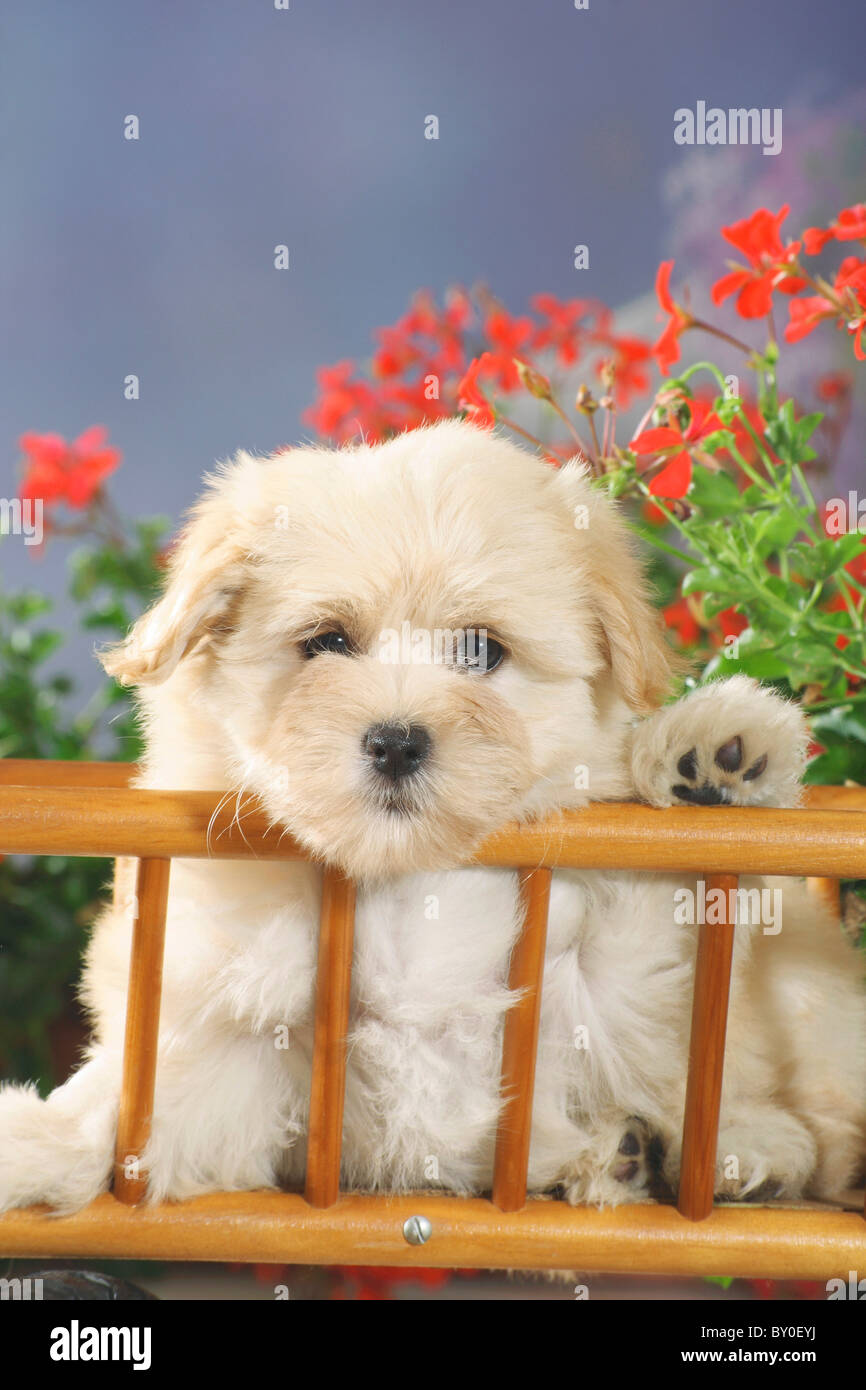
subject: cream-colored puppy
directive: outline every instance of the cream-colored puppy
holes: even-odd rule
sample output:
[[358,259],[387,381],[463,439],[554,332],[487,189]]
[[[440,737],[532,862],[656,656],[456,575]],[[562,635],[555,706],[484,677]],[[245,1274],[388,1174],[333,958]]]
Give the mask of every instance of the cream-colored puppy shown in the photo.
[[[799,710],[741,676],[708,687],[661,711],[671,659],[620,518],[575,465],[558,472],[494,434],[451,422],[355,450],[296,449],[264,460],[242,454],[213,477],[174,554],[165,594],[105,663],[119,679],[139,687],[147,742],[141,786],[255,792],[277,824],[359,880],[342,1177],[357,1188],[485,1190],[490,1186],[509,957],[519,927],[515,872],[458,865],[499,824],[611,797],[670,803],[794,804],[806,737]],[[152,1199],[181,1198],[206,1190],[299,1183],[304,1168],[320,879],[316,864],[176,861],[172,868],[155,1114],[146,1160]],[[697,928],[688,921],[701,887],[680,875],[558,871],[552,892],[530,1165],[533,1190],[563,1186],[571,1201],[614,1202],[646,1196],[650,1148],[664,1147],[666,1178],[676,1181]],[[836,1194],[851,1181],[866,1147],[866,1002],[857,955],[796,881],[750,882],[766,910],[737,928],[717,1188],[725,1196]],[[0,1091],[0,1208],[44,1201],[65,1212],[84,1204],[109,1184],[117,1109],[130,935],[130,904],[104,913],[89,947],[82,990],[96,1034],[82,1069],[43,1102],[31,1087]]]

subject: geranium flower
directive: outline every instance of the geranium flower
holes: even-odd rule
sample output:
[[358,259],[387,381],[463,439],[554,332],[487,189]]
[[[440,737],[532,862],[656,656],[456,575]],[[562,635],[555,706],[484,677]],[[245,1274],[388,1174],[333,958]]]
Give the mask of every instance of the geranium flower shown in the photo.
[[107,430],[101,426],[93,426],[69,444],[60,435],[28,433],[21,436],[19,444],[28,461],[20,492],[21,499],[40,499],[46,504],[64,502],[72,509],[82,509],[88,506],[100,488],[104,479],[118,467],[122,459],[122,451],[106,446]]
[[316,374],[320,395],[315,404],[303,413],[302,419],[321,436],[344,442],[358,432],[360,421],[369,408],[372,393],[366,383],[352,379],[355,369],[353,361],[344,360],[330,366],[321,367]]
[[829,401],[846,398],[850,393],[853,382],[852,374],[845,372],[830,372],[820,377],[816,383],[816,393],[821,400]]
[[407,313],[392,326],[377,331],[382,343],[373,363],[374,370],[383,377],[399,374],[417,365],[422,376],[432,371],[455,373],[464,370],[465,356],[462,333],[472,316],[471,302],[463,289],[455,288],[448,292],[444,308],[440,309],[429,291],[420,291],[413,298]]
[[789,343],[794,343],[807,336],[824,319],[836,316],[838,309],[830,300],[822,296],[805,296],[790,302],[789,308],[789,322],[785,329],[784,338]]
[[842,210],[835,221],[827,229],[809,228],[804,231],[803,240],[805,251],[811,255],[819,254],[830,239],[842,241],[866,239],[866,204],[861,203]]
[[417,363],[421,356],[419,350],[409,340],[403,329],[399,325],[394,327],[386,327],[376,330],[379,341],[379,346],[372,359],[372,371],[375,376],[388,378],[402,374],[411,366]]
[[807,296],[792,301],[789,307],[789,321],[784,335],[787,342],[794,343],[805,337],[823,320],[834,318],[854,337],[854,353],[858,360],[866,360],[866,351],[863,346],[863,332],[866,325],[866,261],[854,256],[845,258],[839,268],[833,288],[839,297],[835,301],[826,296]]
[[617,403],[624,410],[628,408],[634,395],[641,395],[649,389],[650,383],[649,375],[644,366],[649,360],[652,350],[649,344],[640,338],[625,336],[621,337],[611,336],[607,340],[615,355],[613,359],[600,361],[596,367],[596,374],[604,380],[606,370],[613,369],[613,389]]
[[487,315],[484,326],[485,333],[493,346],[493,351],[482,354],[487,361],[487,369],[495,373],[499,387],[508,395],[519,388],[520,382],[514,359],[520,355],[536,327],[528,317],[513,318],[501,309],[495,309]]
[[669,288],[670,276],[675,262],[671,260],[660,263],[657,273],[655,288],[661,309],[670,316],[668,323],[651,350],[664,376],[669,376],[671,367],[680,357],[679,339],[682,333],[692,325],[693,318],[673,300]]
[[553,294],[536,294],[531,301],[532,308],[547,322],[536,328],[531,345],[534,352],[554,349],[559,363],[565,366],[572,366],[579,360],[581,322],[589,306],[587,302],[578,300],[561,302]]
[[492,406],[478,385],[478,378],[481,373],[489,374],[496,369],[496,361],[492,354],[486,352],[471,362],[467,371],[458,386],[458,407],[466,412],[472,421],[481,428],[492,428],[495,422],[495,416]]
[[852,256],[845,259],[840,267],[834,287],[843,297],[843,301],[849,314],[846,325],[847,331],[854,336],[854,353],[858,360],[866,361],[866,352],[863,347],[862,339],[866,320],[866,262]]
[[802,243],[796,240],[783,247],[780,236],[780,226],[789,213],[789,206],[785,205],[775,217],[765,208],[759,209],[749,218],[722,229],[722,235],[749,260],[749,268],[738,267],[715,283],[710,294],[717,305],[737,291],[737,310],[743,318],[765,317],[771,310],[773,290],[791,294],[801,290],[807,281],[791,272]]
[[721,631],[723,637],[739,636],[749,625],[748,620],[733,606],[720,611],[717,615],[716,620]]
[[724,427],[717,415],[705,403],[698,400],[684,401],[689,413],[689,424],[683,429],[676,413],[669,409],[668,414],[669,424],[642,431],[631,443],[630,447],[638,456],[655,455],[670,455],[665,466],[650,482],[649,491],[652,495],[670,499],[681,499],[686,495],[692,479],[692,462],[690,453],[706,436]]
[[322,436],[341,445],[359,436],[371,443],[378,443],[403,430],[415,428],[427,418],[436,418],[442,411],[440,401],[423,401],[423,381],[410,386],[388,380],[373,389],[365,380],[353,379],[354,365],[351,361],[344,361],[316,372],[321,395],[314,405],[303,413],[302,420]]
[[680,643],[685,647],[693,646],[699,639],[701,629],[686,598],[682,597],[665,607],[663,611],[663,618],[666,626],[674,631]]

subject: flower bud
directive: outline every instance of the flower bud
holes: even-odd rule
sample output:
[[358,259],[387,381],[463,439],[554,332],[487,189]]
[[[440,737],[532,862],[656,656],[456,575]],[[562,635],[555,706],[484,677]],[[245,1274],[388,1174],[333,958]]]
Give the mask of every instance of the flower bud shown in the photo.
[[549,401],[551,397],[551,386],[549,380],[544,375],[525,363],[514,357],[513,360],[521,382],[533,397]]

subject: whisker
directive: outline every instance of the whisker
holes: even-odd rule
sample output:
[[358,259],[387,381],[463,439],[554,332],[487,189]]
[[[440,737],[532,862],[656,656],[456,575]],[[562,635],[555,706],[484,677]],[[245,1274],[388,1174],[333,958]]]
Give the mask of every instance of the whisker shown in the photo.
[[206,845],[209,855],[211,852],[211,833],[220,811],[232,792],[226,791],[221,797],[210,818],[207,829],[206,836]]

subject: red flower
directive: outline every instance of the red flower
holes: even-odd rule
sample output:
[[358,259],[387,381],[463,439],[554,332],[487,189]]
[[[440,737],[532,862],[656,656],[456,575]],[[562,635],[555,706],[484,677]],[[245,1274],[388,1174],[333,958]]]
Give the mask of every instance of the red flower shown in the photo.
[[[429,1288],[440,1288],[449,1282],[455,1274],[461,1274],[465,1272],[434,1268],[366,1267],[336,1266],[332,1272],[355,1285],[355,1298],[360,1301],[385,1301],[394,1298],[394,1287],[401,1284],[419,1284]],[[346,1297],[346,1291],[338,1287],[331,1297],[342,1299]]]
[[816,393],[820,399],[828,401],[839,399],[845,399],[849,396],[853,382],[853,378],[851,374],[843,372],[830,372],[820,377],[816,384]]
[[866,239],[866,203],[859,203],[841,211],[838,216],[835,226],[835,235],[837,240]]
[[399,325],[395,327],[387,327],[376,330],[380,343],[379,347],[373,358],[372,366],[373,374],[380,377],[388,378],[402,374],[419,360],[421,355],[417,348],[410,343],[402,329]]
[[719,612],[717,616],[717,621],[724,637],[739,636],[748,626],[748,620],[732,606]]
[[[409,310],[392,328],[380,330],[380,335],[387,340],[386,356],[378,367],[391,365],[387,355],[389,347],[400,360],[399,371],[422,360],[426,363],[421,371],[454,372],[463,370],[465,359],[462,332],[471,318],[472,308],[468,297],[462,289],[456,288],[448,292],[444,309],[439,309],[432,295],[427,291],[420,291],[413,298]],[[437,365],[435,369],[431,364],[435,358]]]
[[579,357],[580,322],[587,310],[588,303],[578,300],[563,302],[550,294],[537,294],[531,300],[532,308],[547,322],[536,329],[532,341],[532,350],[536,352],[554,348],[560,364],[567,366],[575,365]]
[[600,361],[596,367],[596,372],[603,380],[606,368],[613,367],[613,389],[618,405],[623,409],[628,409],[634,394],[641,395],[649,389],[650,379],[644,365],[649,360],[652,350],[646,342],[639,338],[610,336],[607,340],[615,354],[614,359]]
[[490,403],[481,390],[478,384],[478,378],[481,373],[490,374],[491,368],[495,370],[496,361],[492,354],[485,353],[473,360],[458,387],[458,407],[466,412],[475,424],[483,428],[492,428],[495,422],[495,414]]
[[804,247],[808,255],[818,254],[831,238],[841,241],[860,239],[866,239],[866,204],[861,203],[842,210],[835,221],[828,229],[810,228],[806,229],[803,235]]
[[520,380],[514,360],[521,352],[533,332],[534,325],[528,317],[513,319],[502,309],[495,309],[487,315],[484,327],[486,335],[494,347],[494,351],[483,354],[488,362],[488,368],[496,374],[498,385],[508,395],[519,388]]
[[854,336],[854,353],[858,360],[866,361],[866,354],[862,342],[863,331],[866,326],[866,260],[862,261],[853,256],[845,259],[839,269],[834,288],[842,296],[847,318],[846,327],[848,332]]
[[665,454],[670,456],[665,466],[649,483],[649,491],[652,495],[670,499],[684,498],[691,483],[692,463],[689,451],[700,443],[707,435],[724,427],[717,416],[702,400],[681,400],[680,406],[685,405],[689,413],[689,422],[684,431],[675,412],[668,409],[668,425],[642,431],[631,443],[630,448],[640,456]]
[[663,609],[663,615],[666,626],[674,630],[679,641],[685,646],[692,646],[697,642],[700,636],[700,627],[694,616],[686,598],[682,597]]
[[785,205],[775,217],[765,208],[759,209],[749,218],[722,229],[722,235],[746,257],[750,268],[738,267],[715,283],[711,291],[713,302],[718,305],[731,294],[738,291],[737,310],[745,318],[765,317],[771,310],[773,290],[796,294],[807,282],[791,272],[802,244],[798,240],[783,247],[780,237],[780,226],[789,213],[789,206]]
[[361,417],[369,407],[372,392],[365,383],[351,380],[354,370],[354,362],[345,360],[333,365],[320,368],[316,373],[320,394],[316,404],[304,412],[302,419],[321,436],[343,442],[353,437],[359,430]]
[[88,506],[100,488],[103,480],[118,467],[122,459],[121,451],[106,446],[107,430],[101,426],[93,426],[69,444],[59,435],[27,433],[21,436],[19,443],[28,461],[20,492],[22,499],[41,499],[46,504],[64,501],[75,510]]
[[641,514],[644,519],[651,524],[656,525],[667,525],[669,521],[669,517],[668,513],[654,503],[647,500],[642,503]]
[[835,318],[839,327],[845,327],[854,338],[854,353],[858,360],[866,360],[862,339],[866,320],[866,262],[853,255],[844,259],[837,272],[834,288],[838,297],[835,301],[825,296],[807,296],[792,301],[789,307],[789,322],[785,330],[785,341],[792,343],[799,341],[810,333],[822,321]]
[[759,1298],[766,1300],[775,1298],[779,1281],[767,1279],[749,1279],[748,1282]]
[[671,367],[680,357],[679,337],[692,323],[692,317],[672,300],[669,287],[670,277],[675,261],[665,261],[660,264],[657,273],[655,288],[661,309],[670,316],[668,323],[651,350],[665,376],[669,376]]
[[785,329],[784,338],[789,343],[794,343],[799,341],[810,333],[824,319],[835,317],[838,311],[830,300],[822,296],[805,296],[790,302],[789,307],[789,322]]

